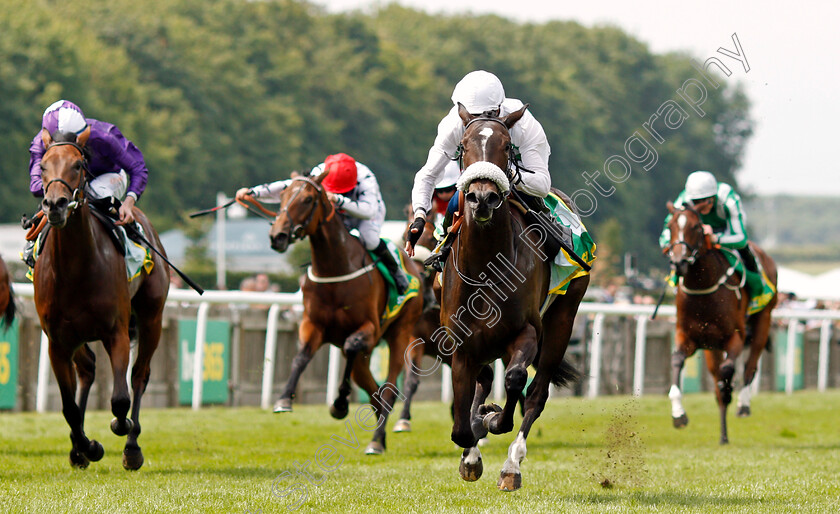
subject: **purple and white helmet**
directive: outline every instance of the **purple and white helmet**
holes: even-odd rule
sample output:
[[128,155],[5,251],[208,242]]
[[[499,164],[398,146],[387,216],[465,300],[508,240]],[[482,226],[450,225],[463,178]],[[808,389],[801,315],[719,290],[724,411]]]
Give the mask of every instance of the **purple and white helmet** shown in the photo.
[[64,100],[59,100],[48,107],[44,112],[42,119],[42,128],[47,130],[52,137],[57,133],[72,133],[78,135],[82,133],[88,126],[84,115],[79,107],[70,101]]

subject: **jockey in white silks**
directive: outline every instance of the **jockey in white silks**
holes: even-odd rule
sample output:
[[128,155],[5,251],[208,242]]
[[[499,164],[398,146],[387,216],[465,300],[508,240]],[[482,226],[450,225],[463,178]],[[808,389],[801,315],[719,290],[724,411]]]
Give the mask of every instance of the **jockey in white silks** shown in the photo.
[[[370,251],[383,263],[394,278],[397,286],[398,294],[403,295],[409,286],[409,280],[396,261],[384,241],[380,239],[381,228],[385,218],[386,207],[381,195],[378,183],[372,171],[365,165],[356,161],[348,154],[340,153],[326,157],[324,162],[314,167],[309,176],[317,177],[326,169],[331,170],[321,183],[348,230],[355,229],[359,232],[359,239],[366,250]],[[281,194],[291,184],[292,178],[249,188],[243,188],[237,191],[236,198],[242,200],[249,195],[267,203],[277,203],[281,201]]]
[[[442,176],[448,162],[456,159],[456,153],[465,132],[465,125],[458,113],[458,104],[463,104],[470,114],[477,115],[505,116],[522,108],[524,104],[519,99],[506,98],[503,86],[495,75],[486,71],[480,70],[468,73],[455,87],[451,98],[454,105],[439,124],[436,138],[424,166],[416,173],[412,193],[412,203],[415,219],[411,226],[405,250],[412,256],[414,252],[413,248],[422,233],[426,218],[432,211],[431,199],[435,185]],[[521,157],[520,167],[530,172],[521,173],[521,180],[514,187],[529,198],[544,199],[550,191],[551,179],[548,168],[550,148],[542,126],[530,112],[526,111],[522,117],[510,130],[511,143],[516,146]],[[427,265],[438,268],[446,258],[451,247],[444,243],[443,247],[427,261]],[[447,238],[451,244],[452,238]]]

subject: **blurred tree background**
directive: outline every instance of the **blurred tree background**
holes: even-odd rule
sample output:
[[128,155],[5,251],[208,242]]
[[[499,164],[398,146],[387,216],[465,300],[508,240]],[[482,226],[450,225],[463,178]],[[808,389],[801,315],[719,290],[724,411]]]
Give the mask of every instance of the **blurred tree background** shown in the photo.
[[[145,154],[150,172],[149,186],[140,203],[160,230],[185,226],[186,213],[213,204],[217,190],[232,195],[237,188],[288,177],[291,170],[306,170],[331,153],[346,152],[370,166],[378,177],[391,219],[402,218],[416,171],[424,162],[438,123],[450,107],[452,86],[468,71],[484,68],[500,76],[508,96],[523,99],[544,127],[552,148],[550,167],[555,185],[569,193],[588,187],[581,173],[602,170],[601,183],[615,188],[584,221],[616,268],[624,251],[636,252],[640,266],[662,265],[657,243],[667,200],[677,196],[689,172],[702,168],[737,186],[736,174],[751,127],[748,101],[741,87],[718,76],[721,88],[709,88],[703,116],[696,115],[676,93],[686,79],[701,78],[686,54],[652,54],[646,45],[615,27],[588,28],[572,22],[519,23],[494,16],[433,16],[395,5],[386,6],[372,14],[329,14],[313,4],[291,0],[170,0],[79,2],[0,0],[0,163],[0,220],[11,223],[37,206],[28,192],[28,148],[44,108],[59,98],[73,100],[91,117],[115,123]],[[605,159],[624,154],[625,142],[668,100],[679,102],[690,115],[679,129],[662,131],[665,142],[657,145],[658,163],[648,171],[635,164],[628,180],[612,184],[602,177]]]

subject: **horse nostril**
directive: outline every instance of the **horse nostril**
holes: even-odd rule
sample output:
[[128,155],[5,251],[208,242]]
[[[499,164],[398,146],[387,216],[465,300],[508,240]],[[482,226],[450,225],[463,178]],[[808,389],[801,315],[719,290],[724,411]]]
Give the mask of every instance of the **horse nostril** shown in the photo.
[[59,209],[62,209],[67,207],[69,203],[69,199],[63,196],[58,198],[55,202],[55,207]]

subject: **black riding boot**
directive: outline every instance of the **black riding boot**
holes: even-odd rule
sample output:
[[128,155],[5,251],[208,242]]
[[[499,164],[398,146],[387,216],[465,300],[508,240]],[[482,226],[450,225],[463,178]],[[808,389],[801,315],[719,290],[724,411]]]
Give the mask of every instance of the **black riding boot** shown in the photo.
[[379,245],[373,251],[373,252],[389,271],[396,282],[397,291],[399,295],[403,295],[408,289],[410,284],[406,275],[395,260],[384,241],[380,241]]
[[452,223],[454,215],[448,211],[445,215],[442,227],[444,234],[444,239],[438,251],[432,253],[424,262],[425,266],[434,270],[442,273],[444,265],[451,250],[451,248],[455,238],[455,234],[449,232],[449,229]]
[[737,250],[744,264],[746,272],[746,285],[751,297],[755,297],[762,293],[763,289],[763,281],[760,273],[759,272],[757,262],[753,253],[749,247],[749,244],[743,248]]
[[753,272],[758,272],[758,267],[756,262],[755,257],[750,248],[749,245],[737,250],[742,259],[747,270]]
[[553,262],[556,256],[562,248],[561,242],[565,242],[568,248],[572,248],[571,230],[555,220],[544,203],[543,199],[520,192],[516,192],[518,196],[529,210],[525,215],[525,220],[528,225],[538,224],[543,227],[546,233],[546,240],[543,245],[543,250],[547,257],[548,262]]

